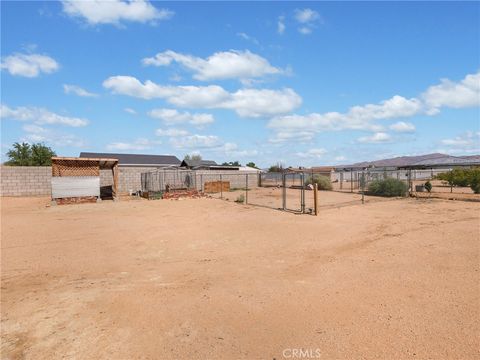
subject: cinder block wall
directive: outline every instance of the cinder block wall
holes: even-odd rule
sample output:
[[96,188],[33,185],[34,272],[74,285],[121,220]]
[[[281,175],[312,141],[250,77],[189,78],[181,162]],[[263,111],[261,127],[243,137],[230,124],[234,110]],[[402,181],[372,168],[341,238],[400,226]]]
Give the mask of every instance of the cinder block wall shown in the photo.
[[[47,196],[51,195],[51,167],[31,167],[9,166],[1,166],[1,171],[0,175],[1,181],[1,196]],[[196,172],[196,183],[199,190],[201,189],[200,184],[209,181],[216,181],[220,180],[220,173],[223,181],[230,181],[231,188],[244,188],[246,179],[245,172],[233,171],[211,171],[205,170]],[[141,190],[141,173],[155,170],[154,168],[146,167],[119,167],[119,192],[124,193]],[[111,170],[101,170],[100,177],[100,182],[101,186],[112,185],[113,179]],[[249,188],[258,186],[258,176],[255,172],[249,173],[248,178]]]
[[51,176],[52,170],[50,166],[39,167],[35,166],[28,167],[12,166],[3,166],[2,164],[0,171],[1,189],[0,196],[32,196],[51,195]]

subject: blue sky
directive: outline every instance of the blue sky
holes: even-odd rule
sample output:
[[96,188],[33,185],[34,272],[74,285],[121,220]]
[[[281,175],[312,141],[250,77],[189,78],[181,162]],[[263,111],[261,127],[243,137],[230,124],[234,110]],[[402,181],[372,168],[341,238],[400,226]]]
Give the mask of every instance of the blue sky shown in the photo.
[[83,151],[173,154],[181,158],[186,154],[199,153],[205,158],[223,161],[253,162],[264,167],[279,161],[288,166],[338,164],[396,156],[440,152],[456,155],[480,154],[480,2],[404,2],[260,2],[126,2],[117,0],[108,2],[1,2],[1,96],[2,156],[14,141],[43,142],[63,156],[76,156]]

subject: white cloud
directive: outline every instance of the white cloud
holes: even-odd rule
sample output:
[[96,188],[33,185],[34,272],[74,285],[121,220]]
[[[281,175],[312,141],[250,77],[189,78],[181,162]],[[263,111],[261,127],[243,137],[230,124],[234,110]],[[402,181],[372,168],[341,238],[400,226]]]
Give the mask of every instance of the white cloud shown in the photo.
[[26,134],[21,140],[26,142],[33,143],[44,143],[55,146],[62,147],[82,147],[86,144],[84,141],[76,136],[71,134],[67,134],[59,132],[36,125],[32,124],[27,124],[22,127]]
[[57,114],[49,111],[43,108],[31,107],[24,107],[10,108],[7,106],[2,104],[0,107],[0,118],[6,118],[23,121],[31,121],[37,125],[50,124],[56,124],[74,127],[80,127],[88,125],[88,120],[82,118],[70,117]]
[[57,71],[59,68],[59,64],[52,58],[46,55],[34,54],[23,54],[17,53],[3,58],[0,67],[7,70],[11,75],[27,77],[31,78],[36,77],[41,73],[45,73],[48,74]]
[[219,137],[214,135],[200,135],[196,134],[194,135],[190,135],[182,137],[175,137],[170,139],[170,143],[176,148],[181,149],[190,149],[213,148],[217,148],[223,145]]
[[229,109],[234,111],[242,117],[260,117],[267,116],[269,117],[290,112],[299,106],[302,101],[301,97],[291,89],[287,88],[280,90],[256,89],[241,89],[231,94],[221,87],[216,85],[202,86],[162,86],[148,80],[143,84],[136,78],[128,76],[113,76],[104,81],[103,86],[115,93],[146,99],[161,98],[166,99],[169,103],[181,107],[198,108]]
[[159,119],[163,121],[167,125],[187,123],[196,126],[203,126],[214,122],[214,118],[213,115],[205,113],[195,113],[193,114],[189,112],[180,112],[175,109],[168,109],[160,108],[151,110],[148,114],[151,117]]
[[63,0],[63,10],[68,16],[81,18],[91,25],[104,24],[113,24],[118,25],[123,21],[146,23],[154,23],[161,20],[166,20],[172,17],[175,13],[167,9],[158,9],[148,1],[144,0],[131,0],[133,1],[111,0],[107,1],[103,0],[91,0],[87,1],[71,0]]
[[400,121],[390,126],[390,129],[397,132],[406,133],[411,133],[415,131],[415,126],[411,123]]
[[163,66],[167,66],[175,61],[194,73],[193,78],[204,81],[228,79],[248,79],[262,77],[268,75],[283,73],[281,69],[274,67],[264,58],[247,50],[243,51],[232,50],[224,52],[217,52],[205,59],[188,55],[182,54],[169,50],[156,54],[155,57],[145,58],[141,61],[144,65]]
[[381,143],[388,142],[391,140],[391,136],[389,134],[382,132],[377,132],[370,136],[366,136],[358,138],[358,142],[363,143]]
[[247,34],[243,32],[238,32],[237,35],[238,36],[243,39],[247,41],[249,41],[255,44],[255,45],[259,45],[259,41],[254,37]]
[[459,108],[480,106],[480,71],[475,74],[469,74],[459,82],[454,82],[447,79],[442,79],[440,84],[428,88],[421,96],[426,106],[434,112],[438,112],[438,109],[442,107]]
[[296,156],[302,158],[322,158],[327,152],[327,150],[323,148],[312,148],[314,149],[310,149],[304,152],[300,152],[296,153]]
[[287,130],[289,131],[280,131],[275,133],[274,137],[270,138],[268,141],[273,144],[278,143],[288,142],[292,141],[293,142],[308,142],[313,139],[315,135],[313,132],[309,131],[293,130],[294,131]]
[[443,149],[438,149],[438,152],[450,154],[454,155],[471,154],[480,154],[480,131],[468,131],[464,133],[452,138],[440,140],[440,143],[447,147]]
[[307,35],[311,33],[315,27],[317,22],[322,22],[322,19],[318,12],[308,8],[304,9],[296,9],[294,13],[294,17],[297,22],[302,25],[297,30],[302,34]]
[[304,26],[303,27],[299,27],[298,30],[301,34],[307,35],[311,33],[312,33],[312,29],[310,27]]
[[161,142],[159,141],[152,141],[145,138],[139,138],[131,142],[114,142],[107,145],[107,149],[110,150],[122,151],[133,150],[143,150],[150,149],[155,145],[161,144]]
[[285,20],[285,18],[284,16],[280,16],[278,17],[277,26],[277,33],[281,35],[285,32],[286,28],[284,20]]
[[[421,114],[434,115],[439,112],[441,106],[450,107],[462,107],[479,106],[478,97],[480,93],[478,82],[480,74],[468,74],[462,81],[456,83],[449,80],[443,80],[441,84],[430,88],[418,98],[407,98],[397,95],[378,104],[369,104],[351,107],[346,113],[332,112],[323,113],[295,114],[274,117],[269,122],[267,126],[282,136],[283,141],[287,139],[287,134],[291,134],[291,139],[297,139],[299,133],[310,132],[315,133],[327,131],[354,130],[367,130],[381,133],[386,129],[376,121],[399,118],[406,118]],[[416,129],[413,124],[400,121],[389,128],[397,132],[412,132]],[[451,100],[447,101],[448,97],[445,93],[451,90]],[[454,89],[460,89],[456,94]]]
[[296,8],[294,17],[299,23],[306,24],[313,22],[319,19],[319,16],[318,12],[308,8],[304,9],[297,9]]
[[460,135],[453,138],[440,140],[443,145],[452,146],[463,146],[461,147],[470,146],[475,146],[480,147],[480,132],[467,131],[466,133]]
[[98,94],[92,93],[78,86],[74,85],[72,85],[64,84],[63,86],[65,94],[74,94],[78,96],[85,97],[98,97]]
[[137,114],[136,110],[126,107],[128,108],[124,108],[124,111],[130,114],[135,115]]
[[157,129],[155,133],[157,136],[176,137],[181,136],[185,136],[189,134],[188,131],[182,129],[170,128],[168,129]]

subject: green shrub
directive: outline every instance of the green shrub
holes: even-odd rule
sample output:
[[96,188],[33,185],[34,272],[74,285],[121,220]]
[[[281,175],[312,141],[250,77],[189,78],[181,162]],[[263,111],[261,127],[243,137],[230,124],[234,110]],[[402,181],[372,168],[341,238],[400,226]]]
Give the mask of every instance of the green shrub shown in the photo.
[[475,169],[470,169],[468,176],[469,184],[470,188],[472,189],[475,194],[480,194],[480,168],[473,168]]
[[368,187],[368,193],[373,195],[380,196],[390,197],[401,196],[405,196],[408,190],[408,185],[400,180],[391,178],[389,178],[382,180],[376,180],[370,183]]
[[317,183],[318,185],[318,189],[321,190],[332,190],[332,185],[330,180],[327,176],[320,175],[315,174],[311,176],[308,176],[305,182],[305,185],[308,185]]
[[430,193],[432,189],[432,185],[430,181],[427,181],[424,186],[427,191],[428,192]]
[[239,195],[235,201],[237,203],[244,203],[245,199],[244,195],[242,194],[240,195]]
[[437,174],[436,179],[442,180],[447,182],[451,187],[455,186],[460,187],[470,187],[476,194],[480,193],[480,168],[476,168],[468,169],[455,169],[448,172]]

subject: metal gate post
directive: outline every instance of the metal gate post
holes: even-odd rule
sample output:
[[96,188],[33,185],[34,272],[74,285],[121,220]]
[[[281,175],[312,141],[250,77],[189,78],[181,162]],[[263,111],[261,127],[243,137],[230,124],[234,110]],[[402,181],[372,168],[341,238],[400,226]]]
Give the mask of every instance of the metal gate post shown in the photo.
[[283,210],[286,210],[286,175],[284,172],[282,175],[282,202]]
[[301,190],[301,213],[305,213],[305,185],[304,187],[305,180],[304,173],[302,173],[300,174]]

